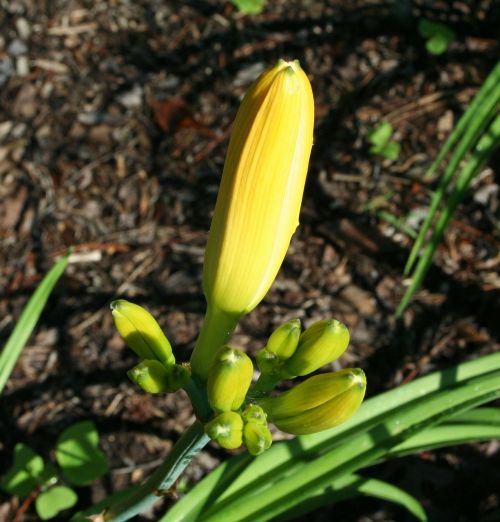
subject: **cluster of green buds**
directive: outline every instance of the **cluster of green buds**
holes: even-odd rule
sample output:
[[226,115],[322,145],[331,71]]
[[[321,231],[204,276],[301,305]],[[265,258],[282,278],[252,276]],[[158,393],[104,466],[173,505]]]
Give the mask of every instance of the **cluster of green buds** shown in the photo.
[[113,301],[110,305],[116,328],[126,343],[140,358],[141,362],[127,373],[130,379],[148,393],[155,394],[162,392],[174,392],[185,386],[190,377],[190,370],[188,365],[182,364],[177,364],[170,343],[158,323],[148,311],[140,306],[125,300],[120,299]]
[[244,444],[252,455],[259,455],[271,445],[272,439],[267,423],[269,419],[281,431],[298,435],[314,433],[331,428],[343,422],[355,413],[364,398],[367,383],[362,369],[353,368],[312,376],[277,397],[270,396],[275,386],[282,380],[310,374],[319,368],[332,362],[343,354],[349,342],[348,329],[341,323],[334,320],[318,321],[301,333],[301,325],[298,319],[287,322],[272,333],[265,347],[258,352],[256,358],[261,375],[256,383],[251,387],[253,368],[251,359],[242,351],[226,345],[217,352],[208,374],[207,389],[209,403],[215,415],[205,426],[206,433],[221,446],[227,449],[235,449]]
[[294,319],[282,325],[271,335],[266,346],[257,353],[256,358],[261,373],[277,380],[307,375],[337,359],[345,352],[349,342],[349,333],[347,327],[337,320],[324,320],[316,322],[301,334],[301,325],[299,319]]
[[214,417],[205,426],[205,431],[210,438],[226,449],[235,449],[244,444],[252,455],[257,455],[268,449],[272,441],[271,434],[267,426],[266,415],[263,409],[259,405],[250,404],[244,408],[244,404],[251,384],[253,373],[253,365],[251,359],[241,350],[228,346],[224,346],[216,354],[208,374],[207,389],[208,401],[214,413]]

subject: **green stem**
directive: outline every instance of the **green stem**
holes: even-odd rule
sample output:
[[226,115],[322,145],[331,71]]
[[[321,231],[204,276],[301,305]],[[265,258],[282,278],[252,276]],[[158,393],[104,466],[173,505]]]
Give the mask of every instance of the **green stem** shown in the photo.
[[124,500],[113,505],[105,512],[103,521],[122,522],[128,520],[146,509],[167,493],[195,455],[200,452],[210,439],[204,432],[202,423],[196,420],[177,442],[161,466],[150,476],[148,480]]
[[281,380],[280,376],[265,374],[261,374],[257,381],[252,385],[248,394],[248,399],[257,399],[265,397],[270,393]]
[[184,388],[190,399],[197,418],[203,422],[207,422],[213,414],[213,412],[208,401],[207,393],[204,384],[199,382],[197,378],[192,376],[185,385]]
[[226,343],[234,330],[240,317],[225,312],[214,306],[208,305],[206,314],[202,328],[194,349],[191,359],[191,364],[193,372],[200,380],[206,381],[211,362],[217,350]]

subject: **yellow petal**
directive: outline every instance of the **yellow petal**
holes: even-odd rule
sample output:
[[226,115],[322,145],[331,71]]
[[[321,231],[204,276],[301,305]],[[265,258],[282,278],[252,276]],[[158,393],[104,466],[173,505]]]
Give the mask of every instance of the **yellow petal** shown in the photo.
[[227,313],[240,316],[252,310],[264,297],[276,276],[297,225],[312,143],[314,110],[312,91],[309,81],[297,62],[288,63],[280,60],[277,65],[261,75],[244,98],[235,120],[207,245],[204,269],[204,290],[209,304]]

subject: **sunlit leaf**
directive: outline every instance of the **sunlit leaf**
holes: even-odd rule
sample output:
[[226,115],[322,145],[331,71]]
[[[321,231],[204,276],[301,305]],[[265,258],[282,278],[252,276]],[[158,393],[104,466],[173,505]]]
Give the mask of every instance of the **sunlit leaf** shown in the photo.
[[105,456],[98,447],[99,441],[99,436],[94,423],[87,421],[83,421],[72,425],[63,432],[57,441],[56,450],[56,458],[58,463],[62,469],[65,476],[71,483],[81,486],[89,484],[107,472],[108,468],[107,460]]
[[77,502],[78,498],[77,494],[70,488],[63,486],[55,486],[43,492],[37,497],[35,504],[37,513],[42,520],[47,520],[53,518],[61,512],[72,507]]

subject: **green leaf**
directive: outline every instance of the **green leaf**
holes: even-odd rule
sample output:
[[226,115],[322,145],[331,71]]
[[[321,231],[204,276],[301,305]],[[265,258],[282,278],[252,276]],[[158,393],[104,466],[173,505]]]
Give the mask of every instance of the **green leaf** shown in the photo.
[[63,273],[67,265],[70,252],[67,253],[51,269],[44,278],[25,307],[14,329],[8,339],[0,355],[0,395],[18,359],[38,320],[55,285]]
[[392,160],[396,160],[398,158],[400,151],[400,144],[399,144],[395,142],[390,142],[382,149],[381,154],[383,156],[388,159]]
[[100,450],[98,446],[99,442],[99,436],[96,428],[93,422],[89,421],[83,421],[72,425],[61,434],[56,445],[56,458],[59,465],[62,469],[65,476],[72,484],[79,486],[87,485],[108,471],[108,466],[106,457]]
[[469,381],[456,388],[435,393],[430,396],[420,398],[386,416],[370,429],[357,434],[344,443],[333,448],[318,458],[303,464],[287,476],[275,476],[271,479],[254,483],[243,495],[241,492],[204,511],[203,522],[212,522],[235,519],[259,522],[272,519],[308,499],[310,495],[320,487],[381,459],[394,447],[429,427],[443,421],[446,417],[500,397],[500,370]]
[[398,317],[402,313],[415,293],[422,283],[425,276],[431,265],[435,252],[442,240],[447,226],[459,204],[466,194],[473,179],[480,171],[484,164],[500,146],[500,114],[492,123],[488,129],[479,140],[471,156],[460,172],[455,186],[445,204],[443,211],[439,217],[435,226],[432,236],[425,249],[413,272],[411,284],[406,291],[397,309],[396,314]]
[[457,141],[458,142],[440,179],[438,187],[432,195],[430,206],[424,222],[421,227],[416,241],[411,251],[404,270],[405,275],[409,274],[416,262],[418,255],[451,181],[458,169],[463,159],[480,137],[498,109],[500,102],[500,61],[486,79],[469,106],[456,125],[427,172],[424,177],[429,179],[436,171]]
[[371,131],[369,133],[367,137],[368,140],[372,145],[369,150],[371,155],[377,155],[393,160],[397,159],[400,151],[400,144],[390,140],[393,134],[393,126],[388,122],[383,122]]
[[0,481],[0,488],[9,493],[23,499],[39,484],[37,478],[41,475],[44,469],[44,463],[42,457],[36,453],[28,446],[22,443],[17,443],[14,449],[14,456],[12,465]]
[[230,0],[242,13],[247,14],[257,14],[261,13],[264,7],[266,0]]
[[357,497],[363,495],[377,498],[398,504],[405,508],[419,520],[423,522],[427,522],[427,517],[425,511],[417,499],[405,491],[387,482],[381,480],[370,478],[365,478],[356,474],[347,475],[326,485],[313,494],[304,502],[284,514],[273,519],[274,522],[279,522],[302,517],[313,510],[326,505],[331,505],[335,503]]
[[[199,483],[162,518],[162,522],[195,522],[208,511],[223,509],[241,496],[249,495],[264,486],[271,488],[287,477],[294,475],[299,477],[306,463],[313,462],[317,456],[321,459],[336,447],[342,456],[342,448],[352,440],[357,440],[353,447],[355,452],[360,452],[364,444],[370,444],[370,435],[364,437],[365,433],[384,433],[385,424],[390,417],[397,415],[395,421],[399,421],[398,429],[402,429],[400,416],[405,409],[409,412],[419,409],[422,415],[429,404],[428,400],[432,397],[433,402],[444,407],[448,399],[444,393],[452,389],[458,390],[462,385],[470,385],[476,377],[500,371],[500,353],[494,353],[418,379],[410,383],[367,400],[353,418],[337,428],[312,435],[302,436],[289,441],[275,444],[264,454],[256,458],[243,454],[224,462]],[[492,418],[491,412],[479,413],[467,412],[469,422],[481,423],[488,416]],[[404,451],[404,441],[392,449],[390,447],[385,455],[372,461],[372,463],[391,456],[391,452]],[[447,418],[449,422],[467,422],[466,413]],[[414,440],[418,433],[414,433],[413,437],[408,437],[407,441]]]
[[426,48],[431,54],[438,55],[443,54],[447,50],[449,43],[442,35],[438,34],[427,40],[426,44]]
[[367,134],[367,138],[370,143],[379,149],[382,149],[389,141],[393,133],[393,129],[392,125],[388,122],[383,122]]
[[78,499],[77,494],[70,488],[63,486],[55,486],[42,493],[37,497],[35,505],[37,513],[42,520],[47,520],[53,518],[61,512],[74,506]]
[[418,29],[422,37],[427,40],[426,45],[427,50],[432,54],[438,55],[444,53],[452,42],[455,40],[455,33],[447,26],[443,24],[423,19],[419,22]]

